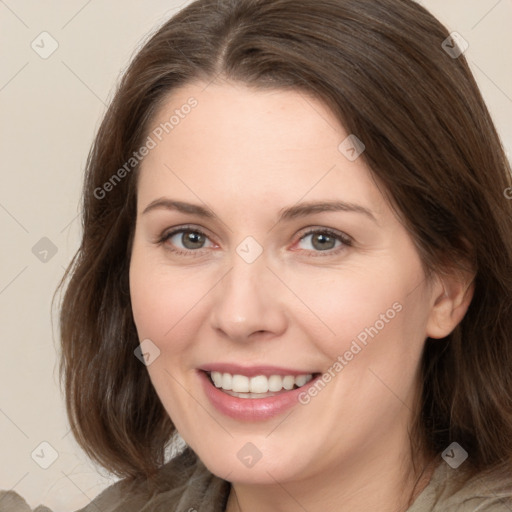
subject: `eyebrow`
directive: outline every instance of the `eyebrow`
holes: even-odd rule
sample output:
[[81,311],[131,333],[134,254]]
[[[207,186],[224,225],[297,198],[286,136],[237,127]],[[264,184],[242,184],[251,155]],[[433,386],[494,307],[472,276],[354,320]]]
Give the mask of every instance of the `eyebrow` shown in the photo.
[[[279,222],[285,220],[290,220],[301,217],[318,213],[330,211],[334,212],[338,211],[358,213],[366,216],[377,223],[375,216],[370,209],[357,204],[340,201],[323,201],[321,202],[306,202],[291,206],[280,210]],[[160,198],[153,201],[143,210],[142,215],[157,209],[163,209],[177,211],[184,213],[193,214],[205,218],[215,219],[219,220],[218,216],[209,208],[196,204],[173,200],[168,198]]]

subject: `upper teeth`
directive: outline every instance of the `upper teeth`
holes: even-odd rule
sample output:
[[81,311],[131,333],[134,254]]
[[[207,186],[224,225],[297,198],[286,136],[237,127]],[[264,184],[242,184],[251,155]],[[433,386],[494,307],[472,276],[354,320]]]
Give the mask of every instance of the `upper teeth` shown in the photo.
[[296,376],[289,376],[273,375],[269,377],[261,375],[253,377],[249,377],[237,374],[233,375],[228,373],[223,373],[216,371],[211,371],[211,377],[215,386],[222,389],[239,393],[258,393],[277,392],[283,389],[290,390],[294,388],[294,385],[301,387],[312,379],[312,374],[307,374]]

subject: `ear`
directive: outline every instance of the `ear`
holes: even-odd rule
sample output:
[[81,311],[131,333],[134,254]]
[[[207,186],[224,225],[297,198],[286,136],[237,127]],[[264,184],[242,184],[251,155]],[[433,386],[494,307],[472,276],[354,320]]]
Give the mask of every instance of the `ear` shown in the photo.
[[449,274],[437,275],[432,286],[432,304],[426,327],[426,333],[429,338],[443,338],[449,335],[462,320],[467,311],[473,297],[474,291],[474,273],[467,272],[463,272],[459,270]]

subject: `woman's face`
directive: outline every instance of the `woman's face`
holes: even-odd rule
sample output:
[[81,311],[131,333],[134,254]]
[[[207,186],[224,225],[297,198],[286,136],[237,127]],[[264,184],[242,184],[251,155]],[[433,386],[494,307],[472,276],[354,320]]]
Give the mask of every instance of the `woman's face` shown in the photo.
[[138,183],[138,211],[130,272],[130,284],[134,318],[153,385],[178,431],[213,473],[234,482],[269,483],[306,479],[360,467],[371,473],[372,461],[387,460],[393,465],[409,451],[408,428],[416,398],[419,362],[437,289],[426,281],[419,257],[411,238],[383,198],[359,152],[330,111],[321,102],[295,91],[259,91],[230,83],[208,85],[201,83],[175,90],[154,122]]

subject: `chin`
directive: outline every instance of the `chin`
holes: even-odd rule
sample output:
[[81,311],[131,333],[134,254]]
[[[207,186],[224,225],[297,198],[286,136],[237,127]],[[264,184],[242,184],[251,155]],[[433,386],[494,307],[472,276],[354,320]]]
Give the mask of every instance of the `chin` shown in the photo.
[[277,482],[283,482],[297,478],[302,471],[304,462],[298,464],[296,455],[280,453],[276,450],[269,447],[261,451],[244,436],[244,439],[232,439],[231,449],[219,444],[216,450],[206,447],[195,452],[210,472],[219,477],[234,483],[262,485],[273,485]]

